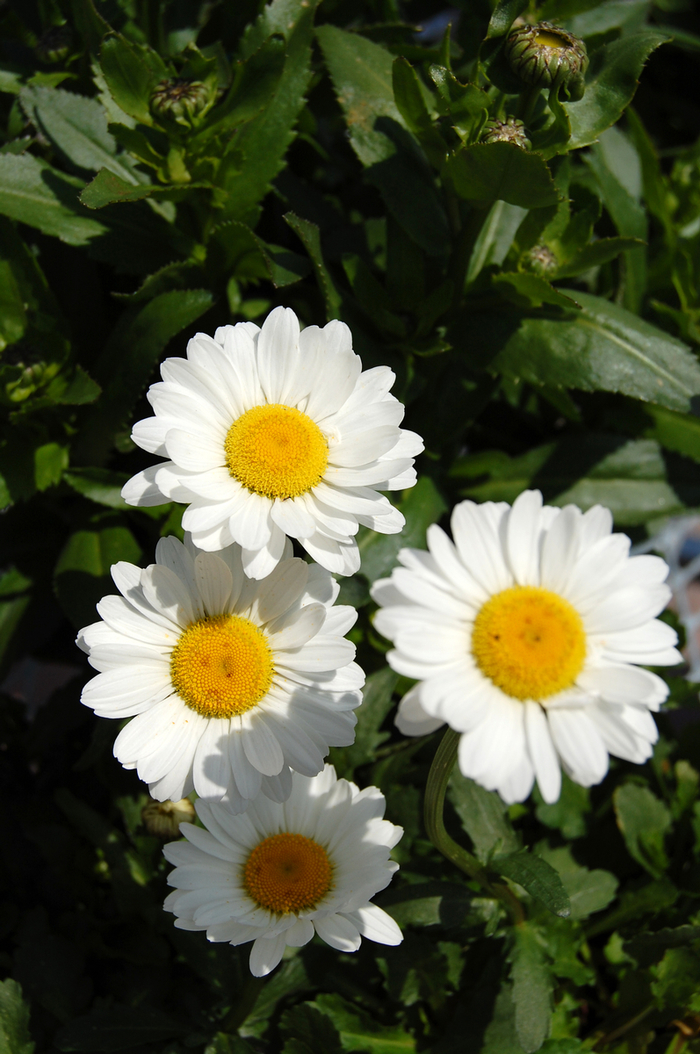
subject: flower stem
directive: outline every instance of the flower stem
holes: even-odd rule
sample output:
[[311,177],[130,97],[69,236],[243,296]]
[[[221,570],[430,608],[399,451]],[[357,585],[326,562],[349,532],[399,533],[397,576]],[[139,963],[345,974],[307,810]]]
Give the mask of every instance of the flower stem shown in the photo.
[[522,924],[525,918],[522,903],[504,882],[491,882],[485,869],[475,857],[453,840],[446,830],[443,817],[446,788],[456,759],[460,735],[448,727],[437,749],[427,780],[424,805],[424,821],[427,834],[432,843],[443,855],[471,878],[479,883],[487,895],[500,901],[507,909],[516,925]]
[[250,975],[243,986],[238,999],[220,1023],[220,1031],[230,1034],[237,1034],[240,1027],[251,1013],[265,983],[265,978]]
[[490,885],[485,871],[477,859],[454,841],[445,829],[443,815],[445,794],[450,775],[456,759],[459,740],[459,733],[447,728],[435,754],[427,781],[424,806],[424,823],[429,839],[444,856],[472,878],[486,887]]

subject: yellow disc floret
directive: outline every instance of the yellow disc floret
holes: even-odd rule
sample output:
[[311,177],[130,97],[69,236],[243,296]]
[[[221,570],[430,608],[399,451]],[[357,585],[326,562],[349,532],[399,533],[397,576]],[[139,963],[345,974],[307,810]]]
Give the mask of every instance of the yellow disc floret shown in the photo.
[[277,914],[297,913],[310,910],[316,907],[332,887],[333,867],[325,849],[312,839],[299,834],[284,832],[266,838],[252,850],[243,869],[243,885],[250,896],[258,905]]
[[566,39],[553,32],[542,30],[535,37],[535,45],[542,45],[556,49],[566,49],[569,45]]
[[318,425],[307,415],[295,408],[277,404],[254,406],[234,422],[227,434],[225,442],[226,462],[231,476],[251,492],[270,498],[287,499],[297,497],[313,488],[322,478],[328,464],[328,444]]
[[170,664],[172,686],[180,697],[190,708],[207,717],[225,718],[242,714],[257,705],[270,688],[274,671],[272,653],[265,636],[258,626],[246,619],[238,616],[222,615],[202,618],[190,625],[183,633],[173,651]]
[[507,695],[522,700],[541,700],[572,686],[583,667],[586,651],[585,631],[580,616],[568,602],[553,592],[537,587],[513,587],[498,593],[484,604],[474,622],[471,645],[472,653],[482,673]]

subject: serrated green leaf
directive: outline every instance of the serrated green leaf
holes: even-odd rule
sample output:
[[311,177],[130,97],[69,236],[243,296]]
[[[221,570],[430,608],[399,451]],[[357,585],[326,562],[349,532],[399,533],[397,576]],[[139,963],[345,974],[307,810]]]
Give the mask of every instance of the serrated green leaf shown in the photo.
[[594,267],[600,266],[616,258],[623,252],[645,248],[642,240],[637,238],[612,237],[610,238],[603,238],[588,244],[559,268],[556,276],[557,280],[578,275]]
[[448,789],[448,796],[474,846],[475,853],[483,863],[496,853],[510,853],[518,850],[518,839],[506,814],[507,807],[498,794],[486,790],[472,780],[464,776],[456,767],[450,778]]
[[381,906],[403,928],[408,925],[425,926],[440,924],[447,926],[461,924],[471,907],[472,895],[468,888],[445,882],[429,881],[395,890],[393,889],[382,895]]
[[121,509],[129,508],[121,495],[121,490],[129,478],[128,474],[99,468],[74,468],[70,472],[66,472],[63,478],[74,490],[98,504],[112,508]]
[[36,228],[71,245],[83,246],[106,232],[106,226],[88,214],[79,204],[78,194],[83,182],[58,171],[45,162],[31,155],[25,154],[18,156],[6,154],[0,156],[0,213]]
[[511,953],[512,963],[511,971],[512,989],[512,998],[515,1005],[515,1026],[519,1041],[526,1054],[531,1054],[540,1049],[550,1030],[551,998],[552,983],[536,933],[531,925],[525,923],[514,928],[515,942]]
[[561,318],[531,317],[503,312],[500,316],[471,315],[468,331],[463,329],[464,320],[448,335],[458,349],[468,333],[470,355],[479,355],[484,365],[539,386],[615,391],[686,413],[692,398],[700,393],[700,366],[686,345],[620,307],[590,294],[572,290],[571,295],[581,306],[581,310]]
[[33,1054],[35,1045],[30,1036],[29,1029],[29,1008],[22,998],[22,990],[19,984],[11,978],[0,982],[0,1054]]
[[572,132],[569,149],[580,148],[595,142],[599,135],[617,121],[635,93],[639,76],[650,54],[669,38],[665,34],[648,28],[640,32],[626,35],[602,46],[592,54],[586,78],[586,92],[579,102],[564,104],[571,122]]
[[562,784],[559,799],[554,803],[545,803],[537,787],[532,792],[537,803],[536,810],[537,819],[548,827],[560,830],[564,838],[572,840],[584,836],[587,829],[586,815],[591,811],[590,791],[571,780],[566,774],[562,772]]
[[519,458],[510,459],[501,452],[494,452],[489,464],[484,454],[457,463],[454,468],[460,474],[476,476],[488,474],[491,479],[465,487],[460,493],[475,500],[513,501],[522,490],[532,487],[541,489],[548,503],[560,506],[573,503],[584,509],[601,503],[610,508],[619,526],[643,523],[660,515],[670,515],[700,504],[700,493],[694,465],[672,456],[664,457],[658,445],[650,440],[625,440],[621,437],[594,432],[584,436],[567,438],[557,443],[535,448]]
[[686,947],[669,948],[660,963],[651,967],[650,971],[654,979],[651,984],[651,991],[657,1006],[667,1016],[682,1017],[700,1009],[700,954]]
[[624,942],[624,951],[636,959],[642,967],[658,961],[668,949],[682,947],[700,941],[700,926],[686,924],[673,928],[666,927],[652,932],[642,932]]
[[308,1004],[302,1004],[285,1011],[280,1020],[280,1031],[286,1039],[282,1054],[317,1054],[322,1050],[328,1054],[340,1054],[342,1048],[339,1034],[330,1017]]
[[491,869],[522,886],[529,894],[539,901],[552,913],[561,917],[569,917],[571,909],[568,895],[557,872],[544,860],[524,850],[495,857],[490,862]]
[[385,49],[362,36],[326,24],[316,31],[338,100],[344,112],[351,144],[366,170],[365,178],[379,189],[390,212],[417,244],[431,255],[441,255],[448,250],[449,233],[446,215],[436,192],[432,176],[415,138],[411,134],[394,100],[392,57]]
[[317,0],[274,0],[265,7],[256,22],[246,30],[241,45],[241,58],[248,59],[274,34],[281,34],[286,40],[286,60],[275,91],[259,115],[242,126],[236,137],[235,148],[245,160],[232,169],[229,199],[224,210],[227,216],[247,222],[256,214],[257,206],[271,182],[282,168],[287,148],[295,136],[294,125],[303,106],[311,75],[310,65],[313,24]]
[[630,783],[617,787],[613,795],[613,800],[618,827],[623,835],[629,853],[655,878],[659,878],[670,864],[664,848],[665,835],[672,823],[672,817],[666,806],[648,787]]
[[150,96],[159,81],[168,77],[168,69],[158,54],[149,47],[131,42],[119,34],[114,34],[103,41],[100,53],[100,63],[102,72],[111,95],[117,105],[126,113],[146,125],[153,125],[149,107]]
[[366,1011],[355,1006],[336,994],[321,994],[316,999],[313,1006],[329,1017],[340,1034],[342,1049],[349,1052],[362,1051],[372,1054],[398,1054],[415,1051],[416,1047],[414,1037],[397,1027],[385,1026],[372,1019]]
[[329,320],[338,317],[340,305],[340,296],[324,262],[320,239],[319,226],[290,212],[284,215],[285,221],[298,236],[309,253],[320,289],[325,301],[327,317]]
[[398,505],[406,520],[406,524],[401,534],[383,535],[363,529],[358,537],[358,543],[362,559],[361,573],[371,582],[389,573],[394,566],[399,549],[411,546],[425,548],[425,537],[428,526],[440,519],[447,507],[442,496],[431,479],[427,477],[421,477],[413,488],[405,493],[405,497]]
[[37,447],[34,451],[34,459],[35,479],[37,490],[43,491],[59,483],[65,470],[68,466],[69,460],[69,452],[67,446],[52,442]]
[[23,107],[44,134],[66,158],[78,167],[90,170],[107,169],[130,184],[137,184],[137,178],[126,163],[116,156],[116,142],[107,127],[107,115],[98,100],[59,89],[28,86],[21,92],[20,101]]
[[187,184],[175,187],[166,185],[145,183],[134,184],[126,181],[112,171],[103,168],[81,192],[80,197],[82,204],[91,209],[100,209],[110,204],[142,200],[149,197],[166,193],[172,193],[173,189],[180,190],[187,189],[200,184]]
[[505,272],[492,276],[492,283],[508,299],[519,306],[527,306],[540,307],[544,304],[549,304],[569,310],[578,306],[573,296],[567,296],[554,287],[544,277],[531,273]]
[[558,195],[545,161],[538,155],[524,151],[513,143],[473,144],[462,149],[450,157],[444,168],[460,197],[483,207],[499,200],[528,209],[543,207],[556,204]]
[[617,878],[610,872],[600,869],[589,870],[575,861],[568,847],[551,848],[540,846],[537,853],[557,870],[570,900],[571,910],[571,919],[582,919],[608,906],[615,897],[619,883]]

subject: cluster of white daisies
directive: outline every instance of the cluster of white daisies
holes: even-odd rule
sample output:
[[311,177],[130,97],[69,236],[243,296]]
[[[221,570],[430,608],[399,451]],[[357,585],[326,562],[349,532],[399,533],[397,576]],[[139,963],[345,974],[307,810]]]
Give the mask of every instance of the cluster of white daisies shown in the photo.
[[[131,479],[122,492],[131,505],[184,502],[185,541],[163,538],[149,568],[119,562],[111,570],[120,596],[106,596],[97,607],[101,620],[81,631],[78,642],[99,674],[84,688],[82,701],[102,717],[127,719],[113,749],[123,767],[135,769],[157,801],[180,800],[194,791],[200,826],[181,824],[185,841],[166,845],[174,891],[164,903],[181,929],[204,930],[211,941],[253,942],[249,968],[260,977],[276,967],[286,948],[303,946],[316,933],[336,950],[355,951],[363,936],[390,945],[403,939],[397,924],[370,900],[397,870],[389,855],[403,831],[383,818],[385,799],[375,786],[361,791],[323,762],[331,746],[351,745],[365,676],[345,635],[357,619],[354,608],[335,604],[339,589],[333,574],[351,575],[361,566],[355,537],[360,525],[389,534],[401,531],[404,519],[381,492],[409,488],[416,480],[413,459],[423,448],[419,435],[400,428],[404,407],[389,393],[395,377],[387,366],[363,371],[347,326],[338,321],[301,331],[294,311],[277,307],[260,328],[246,322],[191,339],[186,358],[167,359],[148,395],[155,415],[137,423],[132,436],[142,448],[165,459]],[[668,695],[664,681],[636,664],[665,665],[680,662],[674,631],[655,618],[669,599],[664,561],[652,556],[628,557],[629,539],[613,533],[608,510],[543,507],[539,492],[524,492],[514,504],[461,502],[452,512],[452,540],[436,525],[428,531],[428,551],[403,549],[391,578],[374,583],[375,626],[396,645],[387,658],[394,670],[417,681],[401,701],[396,723],[405,735],[426,735],[446,723],[460,734],[460,770],[511,802],[524,800],[536,779],[546,802],[559,798],[561,767],[583,786],[600,782],[607,770],[609,753],[638,763],[649,757],[657,731],[651,714]],[[314,562],[293,557],[292,538],[306,550]]]

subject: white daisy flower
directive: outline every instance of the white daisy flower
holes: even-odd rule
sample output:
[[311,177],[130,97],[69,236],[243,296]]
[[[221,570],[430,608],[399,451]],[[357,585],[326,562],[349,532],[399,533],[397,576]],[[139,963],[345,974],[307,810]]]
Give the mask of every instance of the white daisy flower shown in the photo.
[[453,543],[436,524],[428,528],[428,552],[404,548],[391,578],[375,583],[373,597],[381,606],[374,625],[396,646],[387,659],[394,670],[419,682],[404,696],[395,722],[404,735],[424,735],[446,723],[461,735],[458,755],[461,772],[511,802],[525,800],[536,778],[544,800],[551,803],[560,797],[561,766],[574,781],[586,787],[600,782],[607,772],[609,754],[640,764],[650,756],[658,731],[651,715],[669,695],[664,680],[635,664],[672,665],[682,662],[674,630],[654,618],[665,606],[671,594],[664,582],[668,571],[665,561],[651,555],[629,557],[629,538],[612,532],[612,513],[598,505],[583,513],[572,504],[562,509],[544,506],[539,491],[526,491],[513,504],[463,501],[452,513]]
[[261,792],[276,801],[285,801],[292,788],[290,767],[310,777],[321,771],[330,745],[349,745],[354,741],[355,709],[360,702],[364,672],[354,663],[355,646],[343,637],[358,617],[353,607],[332,605],[340,588],[327,571],[291,557],[291,542],[273,572],[262,581],[249,580],[243,573],[240,546],[233,545],[216,554],[200,552],[187,535],[184,544],[172,537],[161,539],[156,550],[156,563],[143,570],[124,561],[112,566],[112,576],[122,596],[106,596],[96,607],[103,621],[83,629],[77,640],[99,673],[83,690],[82,701],[103,718],[133,718],[117,735],[113,752],[125,768],[135,768],[156,800],[181,799],[194,789],[202,798],[228,798],[234,811],[241,811]]
[[340,321],[301,330],[294,311],[278,307],[268,316],[261,329],[250,322],[219,328],[213,338],[200,333],[188,343],[187,359],[170,358],[161,365],[162,382],[152,385],[147,394],[156,414],[135,424],[132,439],[145,450],[172,459],[133,476],[121,493],[133,505],[157,505],[170,500],[189,503],[181,521],[201,550],[218,551],[235,541],[242,547],[244,572],[255,579],[267,576],[282,557],[285,536],[296,538],[315,560],[333,573],[352,575],[361,565],[354,536],[361,525],[386,534],[400,532],[405,519],[378,490],[403,490],[416,482],[413,458],[424,448],[419,435],[399,428],[405,409],[389,392],[396,377],[384,366],[361,372],[361,359],[353,352],[350,329]]
[[389,851],[401,838],[404,830],[383,819],[386,799],[374,785],[362,791],[353,783],[336,777],[334,768],[327,764],[323,772],[312,779],[293,774],[291,795],[283,805],[258,798],[244,815],[235,815],[227,803],[196,802],[197,814],[207,830],[183,822],[180,829],[188,841],[170,843],[164,847],[165,857],[176,866],[167,881],[177,889],[166,898],[164,908],[177,916],[175,927],[190,930],[206,930],[209,941],[226,941],[235,946],[253,941],[249,967],[255,976],[265,976],[279,963],[286,947],[304,947],[316,933],[333,948],[345,952],[357,951],[363,936],[381,944],[398,945],[403,939],[399,927],[389,915],[369,901],[372,896],[387,886],[399,865],[389,859]]

